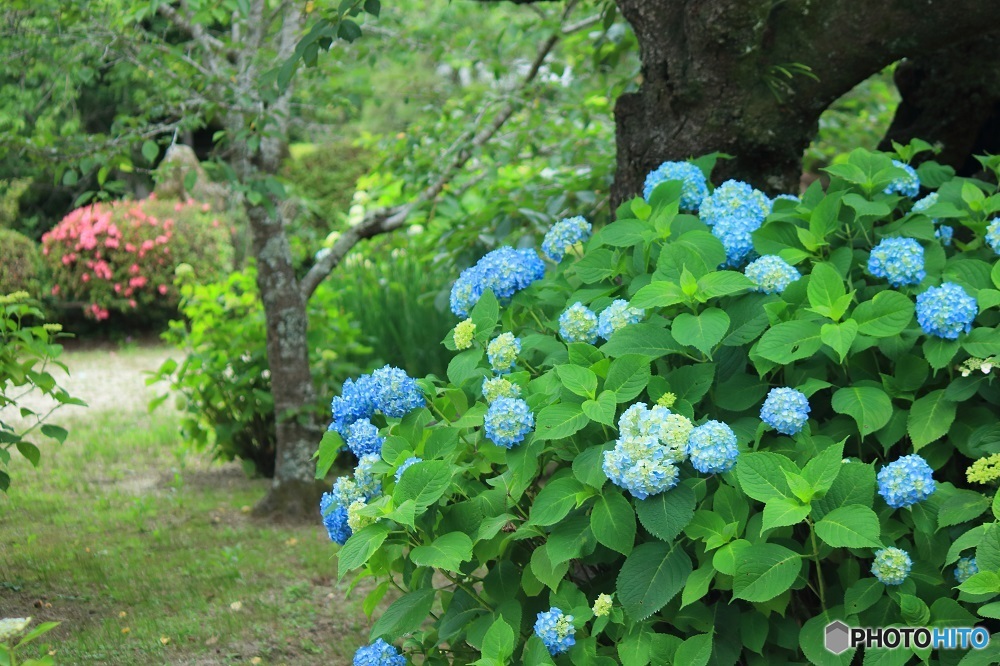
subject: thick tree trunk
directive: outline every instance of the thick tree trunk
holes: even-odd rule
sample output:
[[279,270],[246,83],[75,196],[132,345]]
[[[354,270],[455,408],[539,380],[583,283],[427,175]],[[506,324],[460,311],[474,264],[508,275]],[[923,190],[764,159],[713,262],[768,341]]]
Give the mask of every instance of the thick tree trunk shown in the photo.
[[[935,50],[997,30],[1000,7],[991,0],[932,1],[919,4],[905,0],[869,3],[828,0],[822,3],[805,1],[717,0],[710,2],[686,2],[659,0],[617,0],[618,6],[635,31],[641,49],[642,79],[638,92],[621,96],[616,105],[618,169],[611,195],[615,204],[640,192],[645,175],[664,160],[680,160],[720,150],[735,157],[717,165],[717,179],[744,179],[771,193],[796,191],[802,154],[816,132],[819,115],[833,101],[872,74],[908,54]],[[799,74],[789,81],[782,72],[795,62],[809,67],[818,80]],[[788,81],[789,90],[774,84]]]
[[996,154],[1000,151],[1000,62],[995,58],[1000,49],[1000,35],[987,35],[977,40],[907,59],[897,67],[894,78],[902,98],[892,123],[880,148],[891,149],[891,141],[905,143],[914,138],[919,138],[939,146],[942,150],[934,159],[952,166],[962,175],[971,175],[981,169],[973,155]]

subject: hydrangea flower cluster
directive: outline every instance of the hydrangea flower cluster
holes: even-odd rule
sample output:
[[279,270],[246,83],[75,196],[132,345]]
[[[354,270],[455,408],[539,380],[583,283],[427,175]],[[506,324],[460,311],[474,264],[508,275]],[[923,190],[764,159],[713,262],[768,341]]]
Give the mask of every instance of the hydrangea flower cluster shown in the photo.
[[632,307],[623,299],[616,299],[606,308],[602,311],[598,319],[597,335],[607,341],[614,332],[621,329],[630,324],[639,323],[645,314],[643,309]]
[[596,617],[603,617],[609,615],[613,605],[612,596],[601,592],[598,596],[593,605],[592,609]]
[[917,173],[915,169],[909,165],[899,160],[892,160],[893,165],[906,171],[907,175],[894,180],[885,188],[884,193],[889,194],[897,193],[903,196],[911,198],[915,197],[919,194],[920,186],[920,181]]
[[986,484],[1000,479],[1000,454],[993,454],[976,460],[967,468],[966,473],[967,480],[971,483],[977,483]]
[[801,431],[808,419],[808,415],[811,410],[807,397],[800,391],[786,387],[771,389],[762,407],[760,414],[762,421],[779,432],[786,435],[794,435]]
[[729,180],[724,183],[702,202],[700,213],[701,219],[704,223],[712,227],[713,234],[722,241],[727,253],[726,265],[733,267],[740,266],[753,249],[751,233],[758,229],[771,211],[771,200],[763,193],[744,182]]
[[560,335],[566,343],[579,342],[593,344],[598,339],[598,318],[592,311],[580,302],[576,302],[559,316]]
[[500,397],[491,403],[485,416],[484,427],[486,437],[496,445],[511,448],[522,442],[525,438],[534,428],[534,416],[526,402],[519,398]]
[[688,440],[686,451],[694,468],[702,473],[721,473],[729,471],[735,465],[739,452],[737,446],[737,439],[735,434],[729,426],[719,421],[711,420],[693,429]]
[[359,501],[365,504],[381,491],[381,487],[370,472],[371,465],[378,460],[378,456],[365,456],[356,469],[354,478],[344,476],[337,479],[331,491],[322,495],[320,505],[323,522],[331,541],[343,546],[353,533],[350,523],[350,507]]
[[[952,242],[954,232],[954,228],[950,226],[942,224],[940,219],[932,218],[932,222],[935,227],[935,237],[941,241],[942,245],[946,246],[950,246]],[[912,213],[925,213],[929,208],[937,203],[939,196],[937,192],[933,192],[915,202],[911,210]]]
[[379,436],[378,428],[367,418],[361,418],[350,425],[347,430],[346,442],[349,449],[359,458],[367,454],[380,454],[385,439]]
[[614,448],[604,453],[602,468],[606,475],[614,484],[627,490],[636,498],[641,499],[664,492],[675,486],[680,478],[677,464],[685,459],[685,447],[693,427],[690,421],[682,415],[673,414],[668,408],[658,405],[650,409],[643,403],[636,403],[627,409],[618,420],[619,437]]
[[954,577],[959,584],[963,583],[975,574],[979,572],[979,570],[975,557],[963,557],[958,560],[954,573]]
[[927,276],[924,267],[924,249],[916,240],[909,238],[885,238],[871,252],[867,268],[873,276],[880,278],[886,278],[893,287],[918,284]]
[[394,477],[397,482],[401,479],[402,475],[406,469],[415,464],[422,461],[422,459],[416,456],[407,458],[402,464],[400,464],[395,473]]
[[454,327],[453,338],[456,349],[460,350],[464,350],[471,347],[476,328],[476,326],[471,319],[465,319]]
[[988,245],[992,248],[995,253],[1000,254],[1000,217],[992,221],[987,228],[985,239]]
[[591,237],[592,225],[581,216],[565,218],[555,223],[548,231],[543,239],[542,250],[551,260],[558,262],[562,260],[567,249],[579,242],[584,242]]
[[947,282],[938,287],[932,287],[917,296],[916,303],[916,312],[918,323],[926,334],[945,339],[957,339],[962,332],[968,333],[971,329],[973,321],[978,313],[978,305],[976,299],[970,295],[958,284]]
[[[938,202],[939,195],[938,192],[933,192],[915,202],[911,209],[911,213],[923,213]],[[932,221],[936,224],[938,220],[932,218]]]
[[885,585],[898,585],[903,583],[912,568],[912,560],[906,551],[893,547],[877,550],[871,570],[877,579]]
[[492,404],[496,400],[501,397],[514,398],[519,398],[521,394],[520,387],[502,376],[484,379],[482,386],[482,393],[488,404]]
[[356,652],[353,659],[353,666],[406,666],[406,658],[400,654],[395,646],[388,643],[383,639],[379,637],[373,644],[359,648]]
[[772,208],[774,203],[780,200],[784,200],[793,202],[797,204],[802,202],[799,196],[788,194],[780,194],[775,196],[772,200]]
[[927,499],[936,489],[936,484],[932,476],[933,471],[926,461],[920,456],[916,454],[912,454],[900,458],[894,462],[882,468],[877,475],[879,493],[890,507],[895,508],[906,507]]
[[545,265],[534,249],[529,248],[520,250],[505,246],[492,251],[483,256],[475,265],[463,271],[453,286],[450,295],[450,306],[453,313],[460,317],[468,317],[472,309],[486,290],[491,290],[501,302],[507,301],[517,292],[522,290],[544,275]]
[[708,193],[707,179],[698,167],[688,162],[668,162],[663,163],[646,176],[643,189],[644,200],[649,201],[655,187],[661,183],[672,180],[682,181],[682,188],[679,209],[686,212],[696,212]]
[[566,651],[575,644],[575,628],[572,624],[574,617],[563,613],[558,607],[551,607],[548,612],[538,612],[534,626],[534,632],[542,641],[550,654],[554,656]]
[[777,255],[765,255],[753,261],[745,268],[744,273],[756,286],[756,291],[762,292],[766,294],[780,294],[793,282],[801,278],[801,273],[793,266]]
[[378,412],[388,417],[401,418],[411,411],[425,405],[425,399],[415,380],[411,378],[401,369],[386,365],[369,375],[363,375],[355,379],[349,379],[344,382],[340,396],[335,396],[331,402],[332,422],[328,429],[339,433],[346,441],[350,438],[350,426],[362,419],[369,419]]
[[512,371],[515,365],[517,356],[521,351],[521,344],[519,339],[509,332],[505,332],[493,339],[489,344],[487,348],[487,352],[489,363],[496,374],[506,374]]

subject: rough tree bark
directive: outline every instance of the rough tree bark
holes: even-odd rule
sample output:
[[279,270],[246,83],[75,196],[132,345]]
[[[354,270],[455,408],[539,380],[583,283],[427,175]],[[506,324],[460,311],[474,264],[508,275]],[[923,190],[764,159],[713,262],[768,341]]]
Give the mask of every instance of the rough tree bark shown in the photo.
[[[787,0],[781,3],[770,0],[617,0],[618,6],[635,31],[641,48],[642,79],[639,91],[621,96],[616,105],[618,171],[611,195],[615,204],[641,191],[644,175],[664,160],[682,159],[718,150],[736,156],[718,165],[719,177],[744,179],[773,193],[797,191],[802,153],[816,132],[819,115],[830,103],[867,77],[903,57],[928,53],[974,40],[1000,29],[1000,6],[991,0],[853,2],[846,0]],[[809,66],[818,80],[799,75],[791,81],[791,89],[776,96],[767,82],[783,78],[780,68],[793,63]]]
[[893,140],[904,143],[913,138],[920,138],[943,148],[934,159],[954,167],[960,175],[970,175],[980,170],[980,166],[973,156],[1000,153],[1000,63],[995,56],[1000,50],[1000,34],[988,34],[972,41],[945,48],[939,51],[909,58],[897,67],[894,78],[901,95],[901,101],[881,148],[889,149]]

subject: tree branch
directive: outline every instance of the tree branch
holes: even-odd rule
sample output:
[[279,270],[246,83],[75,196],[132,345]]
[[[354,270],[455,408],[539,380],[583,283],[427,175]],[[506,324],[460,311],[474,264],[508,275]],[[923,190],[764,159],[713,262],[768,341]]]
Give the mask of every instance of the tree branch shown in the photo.
[[[217,71],[221,69],[220,64],[215,58],[221,55],[223,59],[236,55],[221,41],[207,32],[200,24],[191,21],[167,3],[160,3],[156,10],[180,29],[187,33],[199,43],[206,52],[206,56],[212,68]],[[186,2],[181,2],[182,9],[187,10]]]
[[[358,224],[344,231],[330,250],[318,260],[301,280],[300,287],[304,298],[308,300],[322,282],[360,241],[393,231],[403,226],[411,213],[424,204],[435,200],[454,179],[468,162],[476,151],[490,141],[515,112],[519,106],[518,97],[536,78],[545,60],[561,37],[567,32],[561,27],[542,42],[528,71],[509,95],[509,101],[488,126],[475,134],[471,131],[465,133],[454,158],[441,172],[435,181],[422,190],[412,201],[399,206],[372,211]],[[576,0],[572,0],[561,15],[564,23],[576,4]],[[590,23],[581,22],[573,25],[585,27]]]

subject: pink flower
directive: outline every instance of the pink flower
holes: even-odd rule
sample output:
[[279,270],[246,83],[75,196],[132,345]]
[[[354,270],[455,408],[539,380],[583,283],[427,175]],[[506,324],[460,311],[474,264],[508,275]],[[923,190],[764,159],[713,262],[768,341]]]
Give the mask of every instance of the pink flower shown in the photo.
[[206,212],[210,211],[211,207],[208,203],[205,203],[201,205],[201,210],[202,212]]
[[140,268],[138,264],[133,264],[129,269],[129,273],[133,274],[137,274],[140,272]]
[[145,276],[138,276],[136,277],[130,278],[129,283],[130,287],[136,288],[140,288],[146,285],[148,281]]
[[51,292],[53,296],[58,296],[60,293],[60,289],[59,285],[56,285],[52,287]]
[[130,307],[134,309],[137,307],[137,302],[133,299],[132,298],[129,302]]
[[131,243],[125,243],[125,248],[127,252],[134,253],[136,250],[136,246]]
[[89,273],[84,273],[81,275],[81,279],[83,283],[89,282],[90,278],[90,277]]
[[122,285],[118,283],[117,282],[114,286],[114,291],[117,293],[121,293],[122,287]]
[[105,241],[105,246],[109,248],[116,249],[119,247],[119,241],[115,238],[109,236]]
[[164,284],[160,284],[157,288],[158,292],[162,295],[166,295],[168,291],[168,287]]
[[155,245],[154,241],[150,240],[144,240],[141,246],[141,250],[147,252],[152,249],[153,249]]

